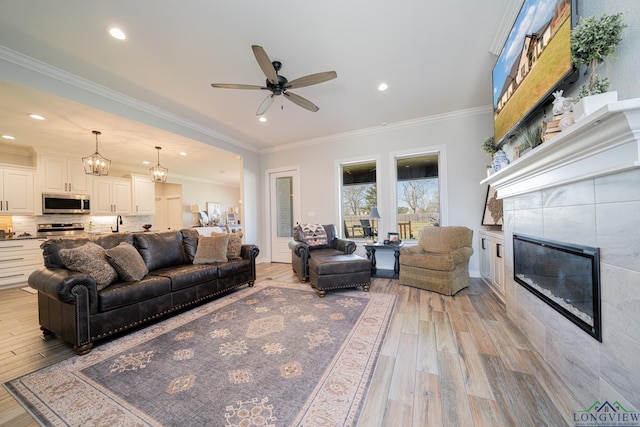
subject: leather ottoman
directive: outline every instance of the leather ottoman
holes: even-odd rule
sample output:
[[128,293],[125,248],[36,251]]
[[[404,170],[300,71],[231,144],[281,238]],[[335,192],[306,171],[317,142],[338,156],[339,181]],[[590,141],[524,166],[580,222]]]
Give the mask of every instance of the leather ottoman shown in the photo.
[[369,260],[353,254],[335,255],[328,255],[326,256],[313,254],[309,260],[309,279],[312,287],[316,289],[317,294],[323,298],[326,294],[327,290],[345,288],[350,288],[362,286],[364,291],[368,292],[370,286],[371,268],[371,264]]

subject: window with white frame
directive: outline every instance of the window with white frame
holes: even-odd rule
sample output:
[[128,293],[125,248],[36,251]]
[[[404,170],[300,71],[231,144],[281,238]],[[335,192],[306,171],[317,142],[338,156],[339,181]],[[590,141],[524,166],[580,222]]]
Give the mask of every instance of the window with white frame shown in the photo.
[[419,231],[426,226],[439,226],[441,221],[440,187],[439,170],[439,153],[432,153],[416,154],[396,157],[396,201],[398,226],[397,230],[400,235],[400,239],[417,239]]
[[340,165],[341,179],[341,219],[343,223],[344,237],[351,238],[365,238],[377,236],[377,224],[375,220],[370,219],[371,209],[377,206],[377,168],[375,159],[361,162],[344,164]]

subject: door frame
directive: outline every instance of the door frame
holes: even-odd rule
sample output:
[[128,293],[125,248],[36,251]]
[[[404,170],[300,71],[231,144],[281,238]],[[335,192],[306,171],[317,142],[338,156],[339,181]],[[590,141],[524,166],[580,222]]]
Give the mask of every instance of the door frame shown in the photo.
[[272,220],[271,216],[272,208],[271,185],[271,176],[274,174],[280,174],[284,172],[291,172],[291,176],[293,177],[293,187],[294,191],[293,198],[293,220],[294,224],[300,221],[301,216],[300,189],[300,166],[289,166],[287,167],[283,167],[270,169],[266,169],[265,172],[264,188],[266,213],[264,223],[266,232],[265,233],[267,252],[267,257],[270,263],[273,257],[272,253],[273,231],[271,228]]

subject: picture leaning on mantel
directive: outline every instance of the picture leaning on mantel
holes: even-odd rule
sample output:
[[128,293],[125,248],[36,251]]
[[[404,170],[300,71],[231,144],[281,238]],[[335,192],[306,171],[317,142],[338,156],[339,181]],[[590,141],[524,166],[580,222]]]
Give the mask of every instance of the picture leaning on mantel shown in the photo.
[[503,225],[503,201],[497,198],[497,194],[496,190],[492,187],[488,185],[487,193],[483,215],[481,225],[488,226]]

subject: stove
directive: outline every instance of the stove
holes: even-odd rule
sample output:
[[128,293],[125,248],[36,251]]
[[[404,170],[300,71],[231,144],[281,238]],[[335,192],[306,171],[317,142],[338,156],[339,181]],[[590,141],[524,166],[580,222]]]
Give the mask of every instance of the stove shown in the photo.
[[85,233],[84,224],[82,223],[52,223],[50,224],[38,224],[37,231],[38,238],[39,237],[72,236],[77,235],[81,235]]

